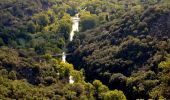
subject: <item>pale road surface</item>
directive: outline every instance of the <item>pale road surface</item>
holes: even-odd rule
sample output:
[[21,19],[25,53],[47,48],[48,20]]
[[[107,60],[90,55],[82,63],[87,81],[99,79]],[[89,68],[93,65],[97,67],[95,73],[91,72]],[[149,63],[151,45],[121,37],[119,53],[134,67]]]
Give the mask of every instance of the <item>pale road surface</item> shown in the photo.
[[65,64],[66,60],[66,55],[64,51],[62,54],[62,60]]
[[72,17],[72,23],[73,21],[72,30],[70,34],[70,41],[72,41],[75,33],[77,31],[79,31],[79,20],[80,22],[79,14],[75,14],[77,15],[74,17]]
[[[71,31],[69,40],[72,41],[75,33],[77,31],[78,33],[79,29],[79,20],[80,22],[79,14],[76,14],[75,17],[73,17],[71,18],[73,23],[72,26],[72,31]],[[64,51],[62,54],[62,60],[65,64],[66,60],[66,54]],[[74,83],[73,76],[70,75],[69,78],[69,83],[72,84]]]
[[[79,14],[76,14],[75,17],[73,17],[71,18],[73,23],[72,26],[72,31],[71,31],[69,40],[72,41],[75,33],[77,31],[78,33],[79,29],[79,20],[80,22]],[[62,57],[62,61],[65,62],[66,62],[66,56],[65,52],[63,52]]]

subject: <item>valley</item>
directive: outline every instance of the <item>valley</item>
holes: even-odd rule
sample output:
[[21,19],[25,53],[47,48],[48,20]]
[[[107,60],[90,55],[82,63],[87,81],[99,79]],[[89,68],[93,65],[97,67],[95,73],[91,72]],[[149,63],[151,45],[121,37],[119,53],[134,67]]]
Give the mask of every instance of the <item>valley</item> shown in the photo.
[[146,99],[170,100],[170,13],[170,0],[82,0],[0,0],[0,99],[5,100],[35,100],[33,99],[40,100],[128,100]]

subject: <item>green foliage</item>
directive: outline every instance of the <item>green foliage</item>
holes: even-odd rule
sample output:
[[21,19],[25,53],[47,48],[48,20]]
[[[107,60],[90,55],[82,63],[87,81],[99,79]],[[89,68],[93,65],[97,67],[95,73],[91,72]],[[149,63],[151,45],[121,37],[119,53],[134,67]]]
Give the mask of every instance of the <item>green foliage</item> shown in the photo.
[[9,79],[15,80],[17,77],[15,72],[14,71],[10,71],[12,72],[9,72]]
[[35,33],[36,31],[36,26],[31,20],[29,23],[28,21],[27,29],[28,27],[28,32]]
[[[169,1],[156,2],[147,0],[143,2],[140,0],[135,0],[131,5],[131,2],[127,3],[125,1],[119,0],[115,1],[115,5],[116,9],[114,14],[109,13],[109,17],[113,16],[113,21],[111,21],[94,29],[85,32],[81,32],[74,40],[70,45],[72,45],[69,52],[74,54],[72,56],[68,57],[69,61],[75,65],[77,69],[84,68],[87,81],[92,81],[97,79],[104,83],[111,89],[115,89],[122,90],[126,95],[126,99],[134,99],[141,98],[145,99],[154,98],[152,99],[164,98],[169,99],[169,63],[168,58],[164,59],[169,53],[169,32],[170,34],[169,25],[169,14],[170,10],[169,5]],[[95,4],[89,4],[87,9],[91,12],[86,14],[91,15],[96,12]],[[98,17],[101,22],[104,18],[100,12]],[[165,87],[168,92],[165,93]],[[125,8],[122,7],[123,4]]]
[[126,98],[123,92],[121,91],[116,90],[112,91],[108,91],[110,90],[98,80],[94,80],[93,83],[94,88],[95,92],[94,90],[94,95],[97,99],[106,100],[126,100]]
[[[84,78],[83,73],[79,71],[73,69],[73,65],[68,63],[61,62],[61,61],[54,58],[51,55],[47,54],[42,57],[34,57],[30,56],[30,54],[23,56],[21,53],[9,48],[5,47],[1,48],[0,49],[1,53],[0,58],[0,63],[2,64],[0,67],[0,99],[43,99],[50,100],[61,99],[82,100],[97,100],[96,95],[102,95],[102,93],[109,92],[109,89],[99,81],[94,81],[93,84],[84,82]],[[70,75],[74,76],[73,77],[74,83],[69,85],[68,81]],[[9,53],[10,51],[10,53],[13,56],[9,56]],[[32,63],[29,62],[31,61]],[[98,93],[100,94],[95,94]]]
[[[170,4],[169,0],[82,0],[15,0],[0,0],[0,99],[4,100],[13,99],[26,99],[30,100],[34,99],[57,100],[115,100],[137,99],[140,98],[147,99],[151,98],[156,99],[170,99],[170,85],[170,72],[169,68],[170,64],[170,50],[169,28],[170,26],[169,20]],[[75,40],[68,45],[68,51],[72,53],[67,58],[72,64],[63,62],[57,57],[54,56],[60,53],[67,48],[69,34],[71,30],[72,26],[71,16],[73,16],[77,13],[79,13],[80,19],[80,31],[77,35]],[[70,85],[69,80],[70,75],[73,77],[74,83]]]
[[92,15],[88,12],[81,12],[80,16],[81,14],[81,22],[80,22],[82,30],[83,31],[94,28],[96,25],[97,21],[96,20],[97,16],[93,14]]
[[161,84],[160,84],[154,88],[153,89],[150,94],[151,97],[155,99],[156,98],[163,99],[167,98],[165,99],[169,99],[170,94],[169,90],[170,92],[170,84],[169,86],[170,78],[170,73],[169,66],[170,68],[169,64],[170,60],[169,53],[166,58],[166,61],[164,61],[160,62],[159,66],[158,67],[160,71],[160,74],[159,72],[158,77],[161,82]]
[[126,98],[122,91],[114,90],[115,91],[110,91],[102,94],[103,96],[102,95],[102,100],[126,100]]
[[101,98],[102,93],[107,92],[108,91],[108,87],[106,87],[106,86],[102,84],[103,83],[98,80],[94,80],[93,83],[95,89],[95,93],[94,94],[97,99]]
[[62,76],[70,76],[68,75],[72,72],[70,71],[73,70],[73,65],[68,63],[61,62],[59,68],[59,72],[61,75]]
[[59,33],[60,31],[61,35],[62,33],[66,40],[67,39],[69,38],[69,34],[71,31],[72,25],[71,18],[68,14],[65,14],[59,22],[60,26],[59,27]]
[[41,44],[41,45],[35,47],[35,52],[38,54],[45,54],[46,50],[44,46],[44,45]]
[[35,17],[37,17],[36,22],[37,23],[41,26],[45,26],[49,23],[49,19],[48,16],[45,15],[45,14],[41,14],[37,16]]

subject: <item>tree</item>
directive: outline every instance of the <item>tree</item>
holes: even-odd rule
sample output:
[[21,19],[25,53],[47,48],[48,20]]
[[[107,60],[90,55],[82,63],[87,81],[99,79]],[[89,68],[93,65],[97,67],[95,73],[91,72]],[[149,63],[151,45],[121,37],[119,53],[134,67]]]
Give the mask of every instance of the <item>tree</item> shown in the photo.
[[34,19],[36,23],[42,27],[43,27],[49,24],[50,20],[48,16],[49,15],[44,14],[46,13],[41,13],[36,15],[35,14],[33,21]]
[[69,34],[71,31],[72,26],[71,17],[67,14],[65,14],[59,22],[59,32],[64,35],[65,39],[68,39],[69,38]]
[[28,21],[27,28],[28,32],[31,32],[32,33],[36,32],[36,27],[35,22],[34,24],[31,20],[29,23]]
[[102,100],[126,100],[126,98],[123,92],[121,91],[115,90],[113,91],[109,91],[105,93],[102,94]]
[[102,94],[103,93],[108,91],[109,90],[107,86],[106,88],[106,86],[102,84],[102,82],[98,80],[94,80],[93,83],[94,89],[95,91],[94,96],[95,96],[97,100],[100,98],[101,98]]
[[43,44],[39,44],[41,45],[35,46],[35,52],[38,54],[45,54],[46,50],[44,45]]
[[15,80],[17,77],[15,71],[11,71],[10,73],[9,71],[9,79]]
[[170,55],[168,54],[166,58],[166,60],[161,62],[158,67],[160,72],[159,72],[158,76],[160,81],[161,81],[161,84],[160,84],[151,90],[153,91],[150,92],[150,96],[155,99],[163,99],[167,98],[165,99],[170,99],[170,83],[169,85],[170,81]]
[[97,19],[96,21],[97,17],[97,16],[93,14],[90,14],[90,12],[84,12],[86,11],[80,13],[81,17],[81,23],[80,21],[81,29],[82,31],[86,31],[86,30],[94,28],[97,24]]
[[38,24],[39,22],[39,25],[45,26],[49,23],[49,19],[47,15],[43,14],[42,13],[39,17]]

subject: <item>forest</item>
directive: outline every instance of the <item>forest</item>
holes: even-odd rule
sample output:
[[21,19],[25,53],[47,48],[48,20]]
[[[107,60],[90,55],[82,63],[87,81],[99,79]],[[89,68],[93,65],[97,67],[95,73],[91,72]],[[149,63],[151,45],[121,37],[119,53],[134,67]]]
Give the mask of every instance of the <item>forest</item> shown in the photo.
[[[138,100],[142,99],[165,100],[170,100],[170,0],[82,0],[4,0],[0,0],[0,99],[3,100]],[[80,19],[79,26],[79,31],[76,30],[73,41],[69,41],[70,34],[73,25],[72,18],[77,14]],[[61,61],[63,51],[67,53],[66,62]],[[70,76],[73,78],[74,82],[70,84]]]

